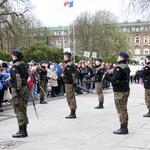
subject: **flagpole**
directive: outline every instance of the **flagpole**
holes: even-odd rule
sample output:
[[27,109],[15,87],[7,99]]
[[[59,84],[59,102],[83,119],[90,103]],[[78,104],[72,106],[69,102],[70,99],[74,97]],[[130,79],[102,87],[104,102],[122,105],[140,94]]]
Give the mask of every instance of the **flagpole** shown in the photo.
[[[73,48],[74,60],[74,64],[75,62],[75,39],[74,26],[74,20],[73,22]],[[73,2],[73,19],[74,17],[74,0]]]
[[[62,48],[64,52],[64,5],[62,8],[62,35],[63,33],[62,40]],[[63,0],[62,1],[62,5],[64,3]]]
[[70,25],[69,22],[70,24],[69,13],[69,6],[68,8],[68,46],[70,49]]

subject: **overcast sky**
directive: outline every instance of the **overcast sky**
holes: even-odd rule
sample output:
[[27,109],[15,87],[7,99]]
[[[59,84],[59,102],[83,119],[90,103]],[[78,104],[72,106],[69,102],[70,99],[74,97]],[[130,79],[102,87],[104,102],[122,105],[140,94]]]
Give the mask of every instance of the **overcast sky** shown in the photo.
[[[73,19],[82,12],[87,11],[93,13],[98,10],[108,10],[115,14],[117,17],[118,15],[118,22],[122,22],[126,20],[132,21],[136,21],[136,19],[132,17],[132,20],[131,17],[127,18],[125,14],[125,10],[126,6],[129,1],[130,0],[74,0],[74,7],[72,8],[64,7],[64,2],[67,0],[31,0],[35,8],[34,13],[35,16],[46,26],[56,26],[67,25],[72,22]],[[122,3],[125,1],[127,3]]]

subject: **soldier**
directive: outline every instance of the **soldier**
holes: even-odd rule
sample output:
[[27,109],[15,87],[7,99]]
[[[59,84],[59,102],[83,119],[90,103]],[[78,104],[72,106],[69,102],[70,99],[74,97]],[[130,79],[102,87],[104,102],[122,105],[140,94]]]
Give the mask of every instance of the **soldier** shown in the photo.
[[130,93],[129,82],[130,70],[127,64],[127,63],[129,60],[129,56],[128,54],[124,52],[120,52],[118,58],[118,64],[114,69],[113,73],[111,77],[107,75],[105,75],[105,78],[110,81],[112,82],[113,89],[114,93],[114,98],[115,104],[118,114],[121,126],[119,127],[121,128],[113,132],[115,134],[128,134],[128,126],[127,128],[128,123],[128,119],[127,104],[128,98]]
[[68,119],[72,119],[76,118],[76,107],[77,109],[75,94],[75,83],[76,85],[75,78],[75,65],[71,62],[70,58],[71,60],[71,53],[67,52],[65,52],[64,55],[64,61],[66,65],[63,71],[63,74],[61,75],[63,78],[65,85],[65,89],[67,101],[69,106],[71,110],[71,111],[70,115],[69,115],[64,118]]
[[38,77],[39,81],[38,83],[39,85],[40,99],[40,104],[46,104],[48,103],[44,101],[45,94],[47,90],[47,86],[48,80],[47,75],[46,64],[47,66],[46,61],[45,62],[44,60],[40,62],[40,66],[41,67],[37,68]]
[[145,95],[145,99],[146,105],[149,111],[148,112],[148,113],[143,115],[143,117],[150,117],[150,55],[147,55],[146,57],[146,61],[147,65],[143,68],[143,70],[139,75],[144,81]]
[[104,98],[103,93],[103,89],[101,80],[104,73],[104,70],[101,65],[102,61],[102,59],[98,58],[97,58],[95,63],[96,63],[94,75],[95,84],[95,88],[98,96],[99,105],[94,108],[97,109],[102,109],[103,108]]
[[28,120],[27,113],[27,101],[28,103],[27,95],[28,91],[27,86],[27,80],[28,72],[27,65],[22,61],[23,55],[23,53],[19,50],[13,50],[12,52],[12,56],[13,64],[12,68],[10,71],[11,90],[12,94],[12,102],[14,110],[15,113],[17,118],[19,129],[19,131],[11,137],[17,138],[21,138],[26,137],[28,136],[27,129]]

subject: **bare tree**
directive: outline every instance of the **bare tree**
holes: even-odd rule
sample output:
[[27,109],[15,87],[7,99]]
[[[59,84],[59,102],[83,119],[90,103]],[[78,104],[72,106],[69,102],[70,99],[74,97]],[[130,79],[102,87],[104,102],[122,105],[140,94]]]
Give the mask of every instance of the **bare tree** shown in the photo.
[[[142,15],[143,19],[149,19],[150,17],[150,0],[130,0],[128,4],[127,9],[126,11],[128,15],[131,15],[133,13],[137,15],[141,15],[140,16]],[[126,1],[124,0],[123,0],[124,2]]]
[[96,12],[92,15],[88,12],[81,13],[76,19],[74,23],[75,40],[74,38],[75,42],[76,51],[84,51],[97,52],[102,56],[106,56],[110,55],[115,54],[122,49],[126,49],[127,51],[127,45],[128,45],[125,41],[125,40],[127,37],[127,35],[121,35],[119,32],[119,28],[117,25],[117,17],[112,13],[108,11],[102,10]]

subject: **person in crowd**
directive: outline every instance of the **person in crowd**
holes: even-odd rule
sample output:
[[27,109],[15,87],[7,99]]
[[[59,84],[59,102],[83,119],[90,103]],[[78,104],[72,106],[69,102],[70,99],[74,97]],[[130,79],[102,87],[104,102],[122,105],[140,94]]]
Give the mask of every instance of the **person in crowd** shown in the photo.
[[[81,73],[81,62],[79,62],[76,66],[76,83],[80,85],[81,85],[82,80],[81,82],[82,79],[80,78],[82,78]],[[77,86],[76,87],[76,93],[78,94],[82,94],[82,93],[81,89]]]
[[75,78],[75,66],[71,61],[71,53],[69,52],[65,52],[64,55],[64,59],[65,67],[61,76],[63,77],[63,80],[65,84],[65,89],[67,101],[70,108],[71,112],[68,116],[64,117],[67,119],[72,119],[76,118],[76,109],[77,107],[75,95],[75,87],[76,83]]
[[53,64],[50,66],[49,75],[50,73],[51,85],[52,88],[51,93],[51,97],[56,97],[56,89],[58,86],[58,82],[57,78],[58,78],[57,74],[55,70],[55,64]]
[[13,64],[12,68],[10,71],[11,90],[12,94],[12,102],[14,109],[15,115],[16,113],[19,129],[19,131],[11,137],[16,138],[23,138],[28,136],[27,129],[27,124],[29,123],[27,115],[27,102],[28,104],[27,96],[26,96],[28,92],[27,83],[28,73],[28,69],[26,64],[22,61],[23,57],[23,53],[19,50],[13,50],[12,52],[12,56]]
[[55,68],[54,68],[57,74],[57,81],[58,85],[55,90],[57,95],[61,95],[60,96],[64,95],[64,91],[63,80],[61,76],[62,72],[61,64],[55,63]]
[[91,79],[92,75],[92,69],[89,67],[88,66],[85,61],[84,63],[83,61],[82,66],[82,72],[81,70],[82,78],[82,85],[85,90],[84,89],[82,93],[85,94],[86,94],[88,89],[89,89],[89,83]]
[[113,89],[114,93],[114,98],[115,104],[118,114],[120,122],[120,128],[112,133],[117,134],[128,134],[128,117],[127,106],[128,98],[130,93],[129,80],[130,72],[130,68],[129,68],[127,63],[129,60],[129,55],[125,52],[120,52],[118,58],[118,64],[114,69],[112,76],[105,74],[105,78],[111,82],[112,82]]

